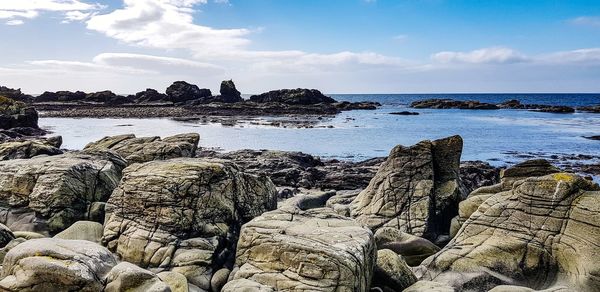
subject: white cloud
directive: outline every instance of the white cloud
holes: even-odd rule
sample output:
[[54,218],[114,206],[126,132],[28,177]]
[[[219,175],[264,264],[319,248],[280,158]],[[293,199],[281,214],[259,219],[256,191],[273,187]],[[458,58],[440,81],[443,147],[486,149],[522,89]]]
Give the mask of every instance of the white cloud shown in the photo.
[[165,57],[139,54],[121,53],[104,53],[96,56],[92,61],[96,64],[115,67],[121,67],[134,68],[162,74],[167,74],[184,73],[195,74],[199,76],[224,72],[225,70],[221,67],[213,64],[178,58]]
[[541,56],[537,58],[540,62],[553,63],[570,63],[593,64],[600,64],[600,48],[587,48],[585,49],[581,49],[569,51],[564,51],[547,54]]
[[600,16],[582,16],[570,20],[569,22],[572,24],[577,25],[583,26],[600,27]]
[[0,19],[8,19],[7,24],[23,22],[25,21],[22,19],[32,19],[40,15],[41,12],[60,12],[65,14],[66,19],[71,21],[76,20],[82,20],[85,18],[75,19],[87,11],[92,11],[101,9],[103,6],[99,4],[91,4],[76,0],[0,0]]
[[24,24],[24,21],[22,20],[17,19],[14,19],[6,21],[6,25],[12,26],[16,26]]
[[519,52],[509,48],[503,47],[489,47],[491,48],[486,48],[465,52],[444,51],[432,55],[431,59],[437,62],[444,63],[460,63],[483,64],[500,64],[526,62],[530,60],[527,57]]

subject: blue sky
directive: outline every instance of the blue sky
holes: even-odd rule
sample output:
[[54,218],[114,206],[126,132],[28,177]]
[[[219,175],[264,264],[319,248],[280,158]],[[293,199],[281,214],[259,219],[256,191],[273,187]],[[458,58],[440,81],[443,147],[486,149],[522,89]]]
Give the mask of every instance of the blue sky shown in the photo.
[[174,80],[184,80],[216,90],[221,80],[232,78],[243,93],[257,93],[276,88],[297,87],[317,88],[330,93],[546,92],[600,92],[600,1],[469,1],[447,0],[321,0],[288,1],[278,0],[121,0],[101,1],[79,0],[0,0],[0,33],[4,41],[0,49],[0,84],[39,94],[45,90],[111,90],[122,93],[132,93],[150,87],[162,90]]

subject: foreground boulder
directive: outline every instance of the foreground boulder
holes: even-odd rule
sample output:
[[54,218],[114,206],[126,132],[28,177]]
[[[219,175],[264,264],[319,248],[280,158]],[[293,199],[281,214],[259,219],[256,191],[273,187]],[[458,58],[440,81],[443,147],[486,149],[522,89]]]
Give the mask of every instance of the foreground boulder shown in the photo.
[[440,248],[426,239],[413,235],[402,232],[397,229],[390,227],[379,228],[375,234],[375,238],[378,250],[387,249],[392,251],[401,256],[409,266],[418,266],[426,258],[438,252]]
[[404,232],[423,237],[435,242],[441,236],[449,234],[450,224],[451,219],[458,213],[458,203],[463,197],[459,187],[459,167],[463,141],[460,136],[453,136],[448,138],[432,141],[423,141],[411,147],[396,146],[392,151],[366,189],[361,192],[353,201],[351,207],[351,215],[361,223],[375,231],[383,227],[392,227]]
[[4,129],[8,129],[20,127],[31,128],[38,128],[38,116],[37,112],[33,107],[29,107],[25,104],[21,102],[10,99],[0,95],[0,130]]
[[104,278],[117,263],[110,251],[100,245],[86,241],[43,238],[26,241],[15,246],[6,255],[3,261],[0,284],[0,290],[5,291],[104,291]]
[[[336,214],[329,208],[322,208],[303,210],[286,205],[278,210],[266,213],[244,225],[240,234],[236,256],[236,265],[240,267],[233,277],[236,287],[254,287],[252,291],[326,291],[367,291],[370,286],[375,260],[375,246],[372,233],[359,225],[353,220]],[[229,289],[234,284],[229,284],[224,287]],[[243,278],[250,281],[238,281]]]
[[261,95],[254,95],[250,97],[250,101],[261,103],[274,102],[288,104],[305,105],[309,105],[323,103],[329,104],[337,102],[332,98],[324,95],[319,91],[315,89],[299,89],[287,89],[275,90],[260,94]]
[[563,173],[556,173],[544,176],[529,178],[515,182],[510,190],[495,194],[480,205],[464,224],[454,239],[438,253],[424,261],[417,274],[423,279],[445,283],[456,288],[460,291],[471,289],[489,290],[495,286],[504,284],[524,286],[534,289],[545,289],[555,284],[566,285],[577,291],[596,291],[600,285],[600,266],[596,258],[600,250],[600,187],[592,182],[573,174]]
[[105,279],[107,283],[104,292],[119,292],[123,291],[132,292],[171,292],[169,285],[165,283],[155,274],[149,271],[127,262],[122,262],[112,268],[112,269]]
[[170,101],[176,103],[184,102],[193,100],[202,102],[204,100],[209,101],[212,95],[210,89],[201,89],[196,85],[188,83],[184,81],[176,81],[166,89],[166,93]]
[[152,137],[137,137],[132,134],[113,136],[109,136],[95,142],[90,143],[85,146],[84,150],[102,150],[106,149],[113,150],[127,160],[129,164],[146,162],[154,160],[162,160],[183,157],[194,157],[200,137],[197,133],[188,133],[173,136],[162,139],[156,136]]
[[244,223],[266,211],[274,209],[276,205],[276,190],[270,179],[246,174],[242,172],[233,164],[219,160],[209,160],[185,158],[160,161],[154,161],[141,164],[133,164],[124,170],[123,179],[108,201],[107,215],[102,242],[123,259],[141,267],[162,271],[169,270],[183,274],[190,283],[206,290],[210,289],[210,281],[214,272],[223,267],[233,265],[235,246],[240,226]]
[[33,231],[45,234],[52,234],[62,231],[78,220],[86,219],[86,214],[92,203],[106,201],[121,178],[121,172],[125,165],[125,161],[112,152],[97,153],[89,152],[72,152],[65,154],[45,157],[40,156],[29,159],[18,159],[0,162],[0,223],[7,225],[12,231]]
[[377,251],[377,262],[374,274],[373,286],[378,287],[385,292],[400,292],[415,283],[417,280],[415,276],[408,265],[404,262],[403,258],[392,251],[387,249],[381,249]]
[[21,159],[25,159],[41,155],[47,155],[49,156],[62,154],[64,152],[59,149],[63,139],[59,136],[54,138],[29,140],[20,139],[15,141],[8,141],[0,143],[0,160]]

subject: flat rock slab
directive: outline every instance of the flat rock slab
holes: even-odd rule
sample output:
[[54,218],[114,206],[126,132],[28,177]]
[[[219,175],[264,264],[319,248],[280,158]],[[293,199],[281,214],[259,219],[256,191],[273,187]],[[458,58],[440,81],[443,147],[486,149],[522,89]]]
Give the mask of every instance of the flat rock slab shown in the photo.
[[235,274],[234,279],[246,279],[262,284],[260,291],[266,291],[263,286],[271,287],[275,291],[365,291],[369,289],[376,257],[374,237],[371,231],[361,226],[352,219],[338,215],[331,208],[320,208],[303,211],[292,207],[287,207],[263,214],[243,226],[238,244],[236,263],[240,268]]

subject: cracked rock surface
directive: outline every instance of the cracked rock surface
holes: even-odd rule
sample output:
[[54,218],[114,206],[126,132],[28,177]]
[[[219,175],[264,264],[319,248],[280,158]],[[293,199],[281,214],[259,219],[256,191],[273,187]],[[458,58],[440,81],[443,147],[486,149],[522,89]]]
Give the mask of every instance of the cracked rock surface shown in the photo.
[[43,156],[26,159],[18,159],[6,161],[0,161],[0,223],[7,225],[12,231],[33,231],[45,234],[54,234],[63,230],[78,220],[85,219],[87,210],[93,202],[105,202],[119,182],[122,170],[125,166],[125,161],[113,152],[96,153],[92,151],[82,151],[47,157]]
[[137,137],[132,134],[113,136],[109,136],[95,142],[90,143],[83,149],[91,149],[98,150],[109,149],[114,151],[126,159],[129,164],[136,163],[141,163],[156,160],[161,160],[184,157],[194,157],[200,137],[197,133],[186,133],[164,138],[162,139],[156,136],[152,137]]
[[410,147],[399,145],[395,147],[369,184],[354,200],[351,205],[351,215],[359,222],[369,227],[374,231],[382,227],[392,227],[404,232],[434,241],[441,235],[449,234],[450,220],[457,214],[458,202],[462,199],[463,194],[460,189],[459,176],[459,168],[463,142],[461,136],[454,136],[434,141],[423,141]]
[[600,266],[596,258],[600,251],[600,194],[598,185],[574,174],[564,173],[556,173],[539,177],[533,177],[514,182],[510,190],[499,192],[483,202],[464,224],[454,239],[438,253],[425,260],[416,274],[425,280],[431,280],[448,284],[460,290],[477,288],[489,290],[495,286],[506,284],[523,286],[538,290],[545,289],[554,286],[567,286],[578,291],[596,291],[600,285]]
[[108,201],[107,215],[102,242],[124,260],[142,267],[161,271],[169,270],[183,274],[190,283],[206,290],[210,289],[210,281],[213,273],[224,266],[232,266],[237,236],[241,225],[264,212],[276,208],[276,189],[270,179],[242,173],[234,164],[220,160],[188,158],[180,158],[132,165],[124,169],[122,182]]
[[[234,277],[235,285],[246,285],[257,287],[255,291],[270,291],[269,288],[278,291],[365,291],[369,289],[376,257],[373,233],[349,218],[339,215],[329,208],[321,208],[302,210],[288,205],[274,211],[268,212],[254,219],[242,227],[236,255],[236,264],[239,268]],[[243,278],[249,281],[238,281]],[[227,284],[227,288],[234,284]]]

